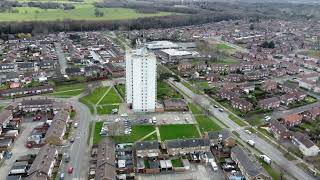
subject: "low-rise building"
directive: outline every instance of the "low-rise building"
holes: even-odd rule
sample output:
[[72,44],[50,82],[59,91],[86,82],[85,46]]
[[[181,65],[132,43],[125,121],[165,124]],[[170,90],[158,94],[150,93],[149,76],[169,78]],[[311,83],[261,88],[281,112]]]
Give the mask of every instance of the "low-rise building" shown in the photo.
[[215,132],[208,132],[207,134],[208,140],[209,138],[210,143],[212,146],[222,144],[224,146],[228,147],[232,147],[236,145],[236,141],[231,135],[230,131],[228,130],[221,130],[223,131]]
[[276,139],[280,140],[284,139],[288,139],[290,136],[290,131],[282,124],[277,120],[271,119],[269,122],[269,132],[273,134]]
[[174,140],[168,140],[164,142],[165,148],[166,146],[167,152],[168,154],[173,156],[178,155],[183,155],[191,153],[203,152],[207,152],[210,151],[210,143],[209,139],[202,139],[198,138],[200,139],[192,139]]
[[46,111],[52,109],[53,109],[54,100],[45,98],[32,99],[32,98],[30,99],[25,99],[21,101],[18,105],[18,107],[19,109],[24,111],[27,112]]
[[55,145],[51,145],[47,144],[48,145],[43,146],[40,150],[28,171],[28,179],[33,180],[39,180],[37,179],[46,180],[51,179],[53,169],[56,162],[56,158],[58,157],[58,151]]
[[252,110],[253,108],[253,104],[243,99],[238,98],[234,98],[231,100],[231,104],[233,108],[238,109],[241,111],[246,112],[248,112]]
[[182,99],[167,99],[163,101],[165,111],[188,111],[188,106],[186,102]]
[[236,146],[231,149],[231,156],[232,160],[234,160],[237,165],[242,173],[243,176],[248,180],[272,180],[272,178],[265,172],[261,166],[253,156],[250,156],[248,152],[244,150],[240,147],[238,146]]
[[280,107],[280,99],[276,97],[271,97],[273,98],[269,98],[261,100],[258,103],[258,105],[261,109],[266,110],[276,109],[276,108]]
[[116,179],[116,169],[115,162],[116,164],[115,155],[115,145],[113,141],[109,138],[105,138],[99,143],[97,153],[96,175],[95,179],[98,180],[112,180]]
[[318,155],[319,151],[319,147],[314,144],[310,139],[310,138],[303,134],[304,133],[299,132],[295,132],[292,137],[292,141],[294,145],[296,145],[304,156],[314,156]]
[[271,92],[277,89],[277,82],[272,80],[267,80],[263,82],[261,86],[261,89],[264,91]]
[[63,137],[66,131],[67,122],[69,121],[69,112],[64,110],[62,110],[57,113],[56,113],[48,130],[45,136],[45,142],[50,144],[61,145],[63,140]]
[[141,157],[157,157],[160,153],[159,142],[155,141],[141,141],[143,142],[139,142],[135,143],[136,156]]
[[295,126],[301,124],[303,117],[301,115],[297,114],[293,114],[286,116],[280,119],[282,119],[284,123],[285,124],[290,127]]

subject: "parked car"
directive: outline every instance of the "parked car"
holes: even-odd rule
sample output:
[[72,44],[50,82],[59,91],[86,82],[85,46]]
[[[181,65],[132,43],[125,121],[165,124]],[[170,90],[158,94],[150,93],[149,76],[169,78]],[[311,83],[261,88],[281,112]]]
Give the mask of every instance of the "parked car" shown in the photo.
[[76,121],[74,124],[74,128],[77,128],[78,127],[78,123]]
[[270,158],[266,155],[260,155],[259,157],[265,162],[270,165],[272,162],[271,158]]
[[250,135],[253,133],[251,131],[247,129],[248,130],[245,130],[246,133]]
[[223,112],[225,111],[221,108],[217,109],[221,112]]

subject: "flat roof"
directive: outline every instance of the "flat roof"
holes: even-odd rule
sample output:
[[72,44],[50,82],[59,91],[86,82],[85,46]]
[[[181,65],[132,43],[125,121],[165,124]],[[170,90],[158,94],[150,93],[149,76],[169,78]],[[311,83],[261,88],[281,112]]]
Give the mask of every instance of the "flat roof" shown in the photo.
[[181,56],[192,55],[192,53],[188,51],[184,51],[173,49],[165,49],[161,50],[161,51],[171,56]]

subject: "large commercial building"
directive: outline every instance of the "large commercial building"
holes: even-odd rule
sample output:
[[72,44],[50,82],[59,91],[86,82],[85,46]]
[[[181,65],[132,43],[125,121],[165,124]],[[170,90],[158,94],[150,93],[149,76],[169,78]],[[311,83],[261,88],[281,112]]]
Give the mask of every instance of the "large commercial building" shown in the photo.
[[144,47],[136,50],[131,50],[126,52],[126,99],[127,103],[132,104],[132,107],[135,112],[151,112],[155,111],[156,97],[156,57],[154,53],[148,52],[146,48]]

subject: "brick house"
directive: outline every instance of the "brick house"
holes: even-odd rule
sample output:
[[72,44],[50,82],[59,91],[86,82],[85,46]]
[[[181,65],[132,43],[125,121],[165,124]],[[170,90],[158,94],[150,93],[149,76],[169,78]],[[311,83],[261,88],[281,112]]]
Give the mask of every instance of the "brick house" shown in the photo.
[[272,80],[267,80],[263,82],[261,86],[261,89],[264,91],[271,92],[277,89],[277,82]]
[[135,143],[136,156],[137,155],[139,157],[156,157],[161,153],[159,147],[159,142],[155,141],[141,141],[143,142],[139,142]]
[[269,122],[268,128],[269,126],[269,132],[273,134],[275,138],[279,140],[283,139],[287,139],[290,138],[290,131],[282,124],[277,120],[271,119]]
[[303,117],[301,115],[297,114],[293,114],[286,116],[282,118],[281,118],[284,123],[285,124],[290,127],[295,126],[301,124]]
[[253,109],[253,104],[243,99],[238,98],[234,98],[231,100],[231,104],[233,108],[238,109],[241,111],[246,112],[247,112]]
[[180,139],[172,140],[166,140],[164,143],[165,146],[168,154],[173,156],[180,155],[185,155],[190,153],[205,152],[209,152],[210,150],[210,143],[209,139],[203,139],[199,138],[197,139],[188,139],[178,140]]
[[258,106],[262,109],[267,110],[278,108],[280,105],[280,99],[277,97],[271,97],[273,98],[269,98],[261,100],[258,102]]

